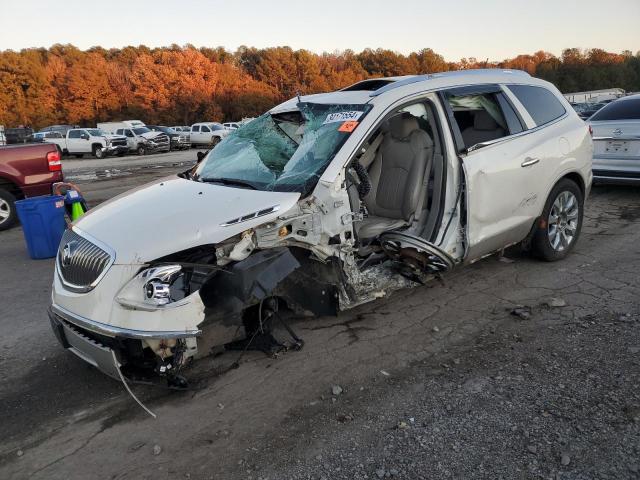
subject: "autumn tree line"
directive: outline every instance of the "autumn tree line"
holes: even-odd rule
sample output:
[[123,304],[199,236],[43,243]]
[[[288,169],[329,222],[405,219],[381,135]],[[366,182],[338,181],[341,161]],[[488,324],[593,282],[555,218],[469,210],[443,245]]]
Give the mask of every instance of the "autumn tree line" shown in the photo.
[[316,54],[308,51],[281,47],[261,49],[241,47],[233,53],[221,48],[196,48],[190,45],[152,48],[144,46],[107,49],[96,47],[83,51],[71,45],[57,45],[47,48],[0,51],[0,126],[30,125],[35,128],[62,123],[92,125],[100,121],[137,118],[153,124],[188,125],[196,121],[227,121],[256,116],[276,104],[295,95],[335,90],[369,77],[390,76],[490,67],[521,69],[552,82],[564,93],[615,87],[640,92],[640,52],[611,53],[598,49],[585,50],[567,49],[558,57],[542,51],[497,62],[480,61],[474,58],[465,58],[458,62],[449,62],[429,48],[405,55],[384,49]]

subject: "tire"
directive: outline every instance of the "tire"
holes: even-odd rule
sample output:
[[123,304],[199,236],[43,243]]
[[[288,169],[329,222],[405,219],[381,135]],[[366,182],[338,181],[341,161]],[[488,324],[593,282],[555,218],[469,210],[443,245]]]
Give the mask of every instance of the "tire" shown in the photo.
[[100,146],[94,146],[93,151],[93,156],[97,158],[97,159],[101,159],[105,157],[105,155]]
[[75,157],[79,159],[84,157],[84,154],[74,154]]
[[17,217],[15,203],[15,197],[9,192],[0,188],[0,231],[6,230],[10,228],[15,225],[17,221]]
[[118,157],[122,157],[125,156],[125,153],[118,153],[117,155]]
[[537,228],[532,239],[531,248],[534,256],[545,261],[557,261],[566,257],[574,247],[579,238],[582,226],[584,213],[584,198],[582,192],[576,183],[568,179],[562,179],[553,188],[547,200]]
[[221,138],[217,136],[212,136],[211,141],[210,143],[211,147],[215,147],[219,142],[220,144]]
[[138,145],[136,151],[139,156],[142,156],[146,154],[146,147],[145,149],[144,145]]

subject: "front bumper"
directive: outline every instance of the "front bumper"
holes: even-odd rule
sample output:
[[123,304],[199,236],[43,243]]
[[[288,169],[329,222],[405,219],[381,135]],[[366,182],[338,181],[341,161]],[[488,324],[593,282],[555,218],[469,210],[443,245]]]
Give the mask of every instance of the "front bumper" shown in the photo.
[[124,362],[123,351],[127,350],[127,342],[134,342],[142,340],[161,340],[194,337],[201,334],[201,330],[165,331],[144,331],[127,329],[101,323],[76,315],[57,305],[53,304],[49,307],[48,314],[53,331],[61,345],[86,362],[94,366],[104,373],[119,380],[119,369]]
[[119,146],[108,146],[103,149],[106,154],[109,155],[116,155],[128,153],[129,149],[127,145],[121,145],[123,146],[117,145]]
[[173,137],[171,140],[171,148],[174,149],[178,149],[189,148],[191,145],[190,141],[188,141],[184,139],[180,139],[177,137]]

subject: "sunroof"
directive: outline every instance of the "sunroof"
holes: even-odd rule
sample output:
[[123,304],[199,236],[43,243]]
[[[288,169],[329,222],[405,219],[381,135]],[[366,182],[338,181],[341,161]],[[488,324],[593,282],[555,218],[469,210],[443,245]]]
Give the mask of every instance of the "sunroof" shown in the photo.
[[387,85],[394,82],[396,80],[386,79],[371,79],[362,81],[350,86],[343,89],[340,91],[374,91]]

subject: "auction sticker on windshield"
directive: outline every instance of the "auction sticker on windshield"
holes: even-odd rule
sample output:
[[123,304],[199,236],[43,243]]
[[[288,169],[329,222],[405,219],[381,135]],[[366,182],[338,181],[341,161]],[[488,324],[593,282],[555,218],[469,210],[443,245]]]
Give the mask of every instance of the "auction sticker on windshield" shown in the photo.
[[337,122],[356,121],[360,118],[363,113],[362,111],[345,111],[341,112],[337,112],[328,114],[323,124],[327,124]]
[[351,133],[357,126],[359,122],[355,121],[345,121],[338,129],[338,131],[341,132]]

